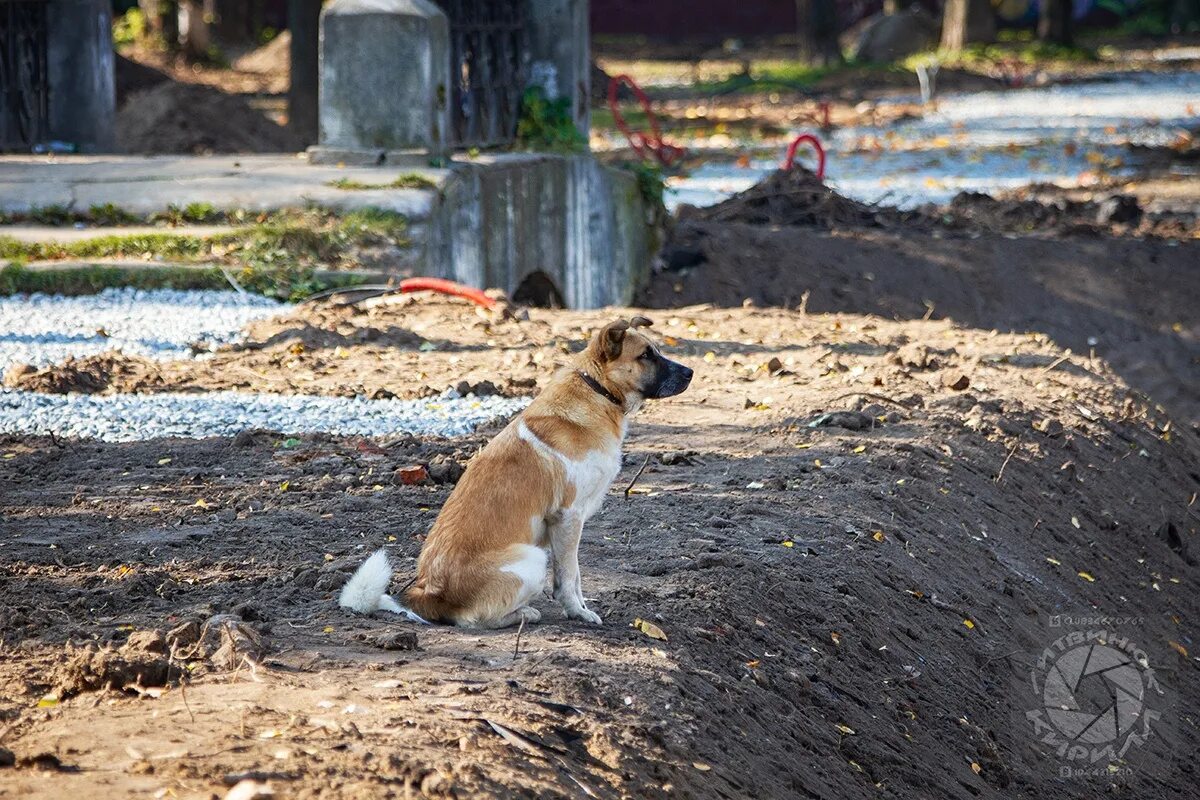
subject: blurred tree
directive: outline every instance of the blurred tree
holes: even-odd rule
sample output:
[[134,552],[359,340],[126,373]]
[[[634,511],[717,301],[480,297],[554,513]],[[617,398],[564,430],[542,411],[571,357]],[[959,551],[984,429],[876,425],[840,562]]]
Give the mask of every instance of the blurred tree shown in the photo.
[[288,23],[290,34],[290,81],[288,97],[288,127],[294,131],[308,144],[316,143],[318,136],[319,20],[323,0],[288,0]]
[[996,28],[994,14],[989,0],[946,0],[944,8],[941,45],[942,49],[951,52],[961,51],[968,43],[986,43],[994,40]]
[[1038,26],[1037,30],[1038,38],[1044,41],[1066,46],[1072,45],[1073,40],[1071,27],[1072,17],[1072,0],[1041,0],[1040,5]]
[[797,35],[799,48],[799,58],[809,64],[817,66],[830,66],[843,62],[838,40],[838,31],[836,0],[796,0]]
[[147,31],[150,36],[161,41],[170,49],[178,48],[179,42],[178,10],[176,0],[139,0],[138,5],[147,22]]

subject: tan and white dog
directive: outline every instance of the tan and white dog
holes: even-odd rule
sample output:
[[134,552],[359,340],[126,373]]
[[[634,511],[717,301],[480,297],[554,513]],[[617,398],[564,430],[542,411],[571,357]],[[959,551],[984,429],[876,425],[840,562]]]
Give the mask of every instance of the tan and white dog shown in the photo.
[[688,387],[694,371],[661,355],[657,347],[636,329],[652,324],[645,317],[608,323],[568,367],[556,375],[535,400],[473,459],[435,521],[420,553],[416,575],[401,604],[386,594],[393,573],[383,549],[372,555],[347,582],[339,598],[340,605],[361,613],[384,610],[405,614],[413,619],[482,628],[495,628],[540,620],[540,612],[529,604],[545,586],[548,563],[552,568],[554,596],[569,617],[600,625],[602,619],[586,606],[580,583],[578,552],[583,525],[598,510],[621,465],[621,451],[629,415],[640,409],[644,399],[676,396]]

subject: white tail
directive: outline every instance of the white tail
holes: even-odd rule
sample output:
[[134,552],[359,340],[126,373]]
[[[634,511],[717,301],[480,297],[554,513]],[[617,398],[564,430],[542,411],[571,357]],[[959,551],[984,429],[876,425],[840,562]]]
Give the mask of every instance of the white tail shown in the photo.
[[370,613],[380,610],[403,615],[412,621],[424,624],[429,624],[426,620],[400,604],[386,593],[392,577],[392,568],[385,550],[381,549],[371,555],[355,572],[343,587],[339,597],[339,606],[360,613]]

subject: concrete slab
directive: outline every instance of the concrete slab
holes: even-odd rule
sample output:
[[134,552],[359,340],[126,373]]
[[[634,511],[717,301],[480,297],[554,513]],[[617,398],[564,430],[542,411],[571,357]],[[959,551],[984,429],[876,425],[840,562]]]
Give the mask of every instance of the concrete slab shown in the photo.
[[[80,213],[95,205],[111,204],[139,216],[154,213],[173,205],[184,206],[193,203],[207,203],[221,210],[243,209],[261,211],[317,205],[342,210],[377,208],[397,212],[416,220],[428,218],[437,190],[381,188],[403,176],[416,173],[440,188],[450,170],[407,166],[367,167],[363,166],[313,165],[302,155],[283,155],[130,157],[126,156],[0,156],[0,213],[24,213],[49,206],[64,206]],[[380,188],[362,190],[337,188],[334,183],[342,179]]]

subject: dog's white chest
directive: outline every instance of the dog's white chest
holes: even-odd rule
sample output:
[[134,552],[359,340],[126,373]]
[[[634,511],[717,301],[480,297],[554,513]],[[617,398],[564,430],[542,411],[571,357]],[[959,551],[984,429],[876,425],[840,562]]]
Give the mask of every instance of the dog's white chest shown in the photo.
[[570,503],[559,510],[581,516],[585,520],[599,509],[608,490],[620,470],[621,458],[620,444],[616,443],[609,449],[589,451],[582,459],[572,459],[550,447],[540,439],[521,422],[518,428],[519,437],[531,445],[539,455],[560,465],[564,471],[564,482],[574,488],[574,496]]

